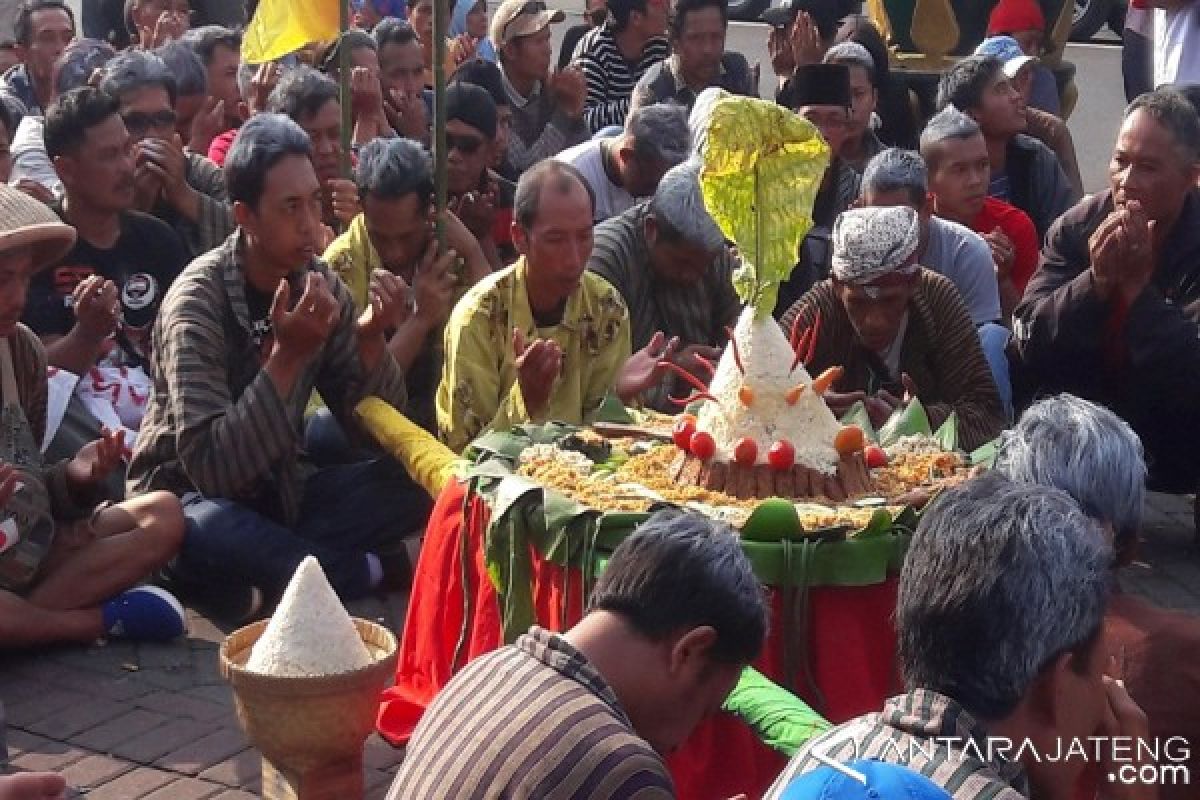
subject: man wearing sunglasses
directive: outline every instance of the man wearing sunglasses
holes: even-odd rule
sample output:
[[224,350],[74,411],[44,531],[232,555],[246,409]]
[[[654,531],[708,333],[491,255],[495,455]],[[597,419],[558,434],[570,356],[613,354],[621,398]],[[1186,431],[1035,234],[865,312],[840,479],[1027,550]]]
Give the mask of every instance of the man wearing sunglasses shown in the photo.
[[498,114],[494,101],[484,88],[456,81],[446,91],[447,120],[446,127],[446,164],[449,207],[477,239],[489,263],[496,270],[516,259],[512,232],[514,185],[488,168],[493,161]]
[[202,155],[186,151],[176,129],[179,116],[176,107],[179,97],[177,80],[161,58],[148,51],[132,49],[120,54],[107,65],[100,89],[118,100],[120,113],[133,145],[135,165],[136,208],[158,217],[173,227],[183,240],[189,257],[194,258],[222,243],[235,228],[232,209],[227,200],[222,170]]

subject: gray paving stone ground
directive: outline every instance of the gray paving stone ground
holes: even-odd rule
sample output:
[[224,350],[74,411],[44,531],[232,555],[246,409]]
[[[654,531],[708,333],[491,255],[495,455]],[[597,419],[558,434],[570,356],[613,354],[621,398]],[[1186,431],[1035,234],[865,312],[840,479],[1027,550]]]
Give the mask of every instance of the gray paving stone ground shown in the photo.
[[[86,795],[89,800],[238,800],[257,797],[261,784],[259,759],[236,723],[231,692],[217,672],[217,649],[227,631],[191,611],[189,638],[163,646],[112,642],[85,647],[60,647],[0,655],[0,693],[7,723],[7,770],[52,770],[65,774],[74,796]],[[1151,495],[1145,537],[1139,560],[1121,575],[1123,587],[1169,607],[1200,612],[1200,549],[1195,546],[1191,498]],[[368,798],[382,798],[403,755],[374,735],[367,743],[364,780]],[[351,612],[400,631],[407,597],[392,595],[352,604]]]

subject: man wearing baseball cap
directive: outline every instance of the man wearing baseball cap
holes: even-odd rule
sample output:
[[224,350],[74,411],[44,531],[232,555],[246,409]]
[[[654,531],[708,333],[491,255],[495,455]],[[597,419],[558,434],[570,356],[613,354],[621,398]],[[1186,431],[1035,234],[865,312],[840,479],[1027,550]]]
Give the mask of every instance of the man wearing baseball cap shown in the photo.
[[589,133],[583,116],[587,87],[583,74],[577,69],[569,68],[553,73],[549,72],[553,54],[550,25],[565,20],[562,10],[548,10],[545,3],[538,0],[505,0],[497,9],[490,25],[490,37],[497,50],[502,78],[512,114],[511,128],[501,173],[515,176],[534,164],[586,139]]

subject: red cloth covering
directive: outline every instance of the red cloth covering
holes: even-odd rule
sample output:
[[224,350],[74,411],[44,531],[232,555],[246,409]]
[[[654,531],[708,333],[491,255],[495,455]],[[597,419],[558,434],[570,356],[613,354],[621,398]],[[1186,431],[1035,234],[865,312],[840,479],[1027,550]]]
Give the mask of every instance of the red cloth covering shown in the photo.
[[987,197],[982,209],[970,226],[980,236],[1000,229],[1014,245],[1014,263],[1012,269],[1012,281],[1018,291],[1023,292],[1037,267],[1040,253],[1039,239],[1033,222],[1025,212],[997,198]]
[[[497,594],[487,575],[483,556],[488,510],[483,498],[466,498],[465,486],[451,481],[435,502],[416,570],[399,653],[395,685],[384,692],[377,723],[381,736],[397,746],[406,743],[433,697],[467,661],[503,645]],[[808,643],[811,673],[819,694],[811,690],[805,677],[798,677],[796,692],[834,723],[880,708],[884,699],[900,689],[894,666],[896,636],[892,620],[898,584],[894,575],[880,585],[864,587],[817,587],[808,591]],[[760,797],[784,766],[785,758],[763,745],[746,725],[731,715],[721,714],[702,723],[682,749],[668,760],[680,799],[723,800],[743,792],[752,797]],[[532,552],[535,604],[539,624],[557,632],[568,629],[582,614],[582,579],[577,569],[564,576],[563,569]],[[771,678],[781,681],[784,671],[783,592],[771,588],[772,626],[764,652],[755,666]]]

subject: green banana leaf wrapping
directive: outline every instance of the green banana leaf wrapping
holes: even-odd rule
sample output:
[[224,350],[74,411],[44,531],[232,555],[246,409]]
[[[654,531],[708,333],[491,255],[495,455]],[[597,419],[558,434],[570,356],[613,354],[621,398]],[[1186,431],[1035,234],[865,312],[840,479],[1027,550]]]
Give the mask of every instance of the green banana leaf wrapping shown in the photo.
[[811,123],[779,105],[755,98],[729,96],[718,101],[701,127],[702,191],[706,208],[727,237],[736,243],[743,264],[734,272],[734,287],[744,303],[754,306],[759,316],[772,313],[780,285],[790,274],[796,263],[798,245],[813,224],[811,214],[819,186],[830,159],[830,150]]
[[753,729],[763,743],[789,758],[811,739],[833,727],[798,697],[754,669],[748,667],[743,670],[736,686],[724,702],[722,709],[739,717]]

